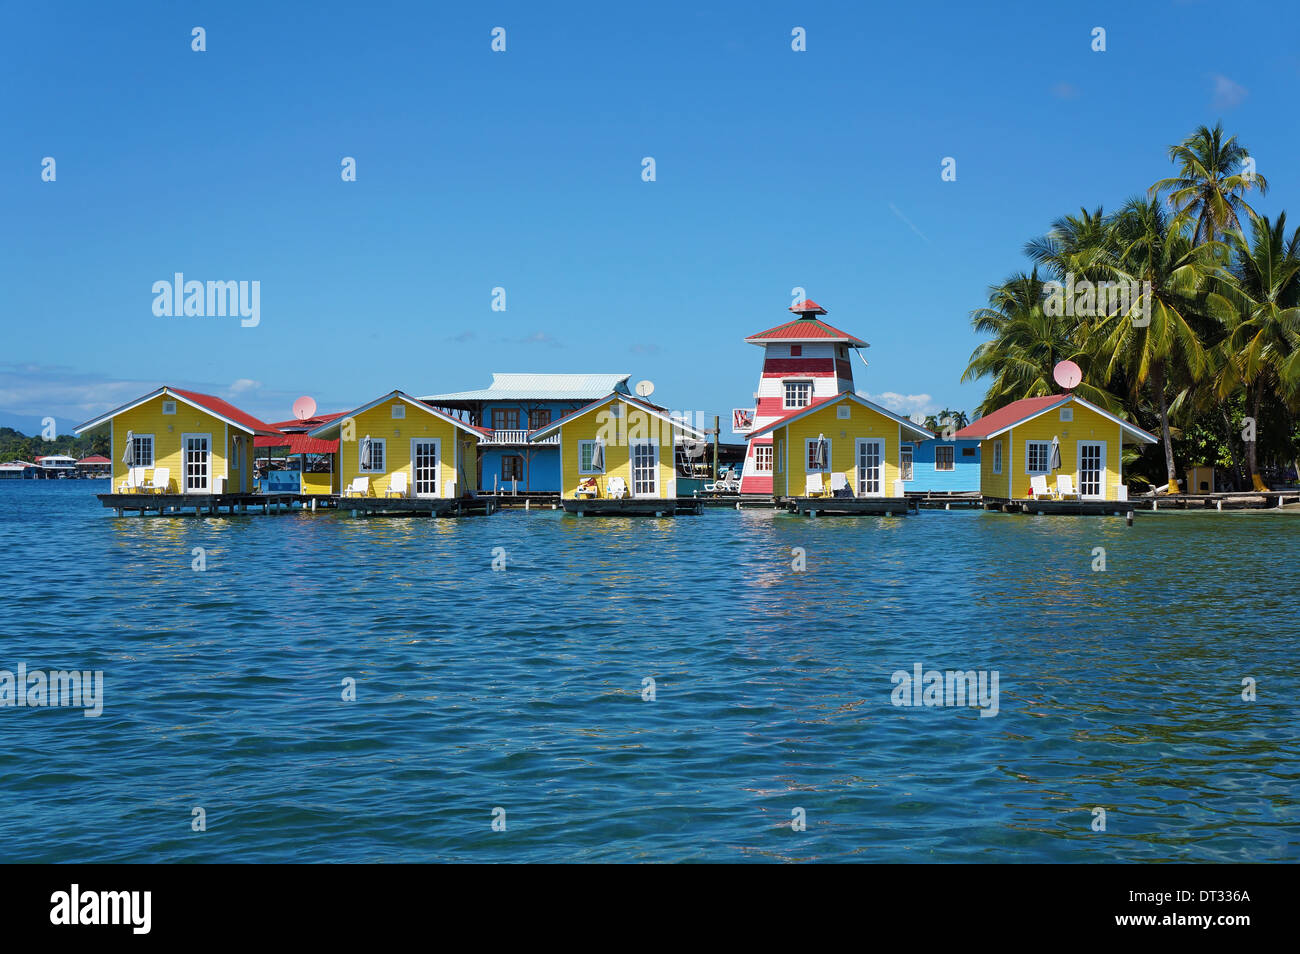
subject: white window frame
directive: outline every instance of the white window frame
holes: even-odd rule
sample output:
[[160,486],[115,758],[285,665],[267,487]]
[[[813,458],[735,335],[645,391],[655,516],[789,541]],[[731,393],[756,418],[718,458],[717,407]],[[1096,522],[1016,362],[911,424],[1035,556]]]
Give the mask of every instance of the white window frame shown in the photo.
[[590,464],[590,454],[587,455],[588,464],[584,466],[584,448],[594,448],[598,440],[590,439],[588,440],[580,440],[577,442],[578,448],[578,473],[583,476],[598,475],[603,475],[605,472],[605,468],[595,469],[591,469]]
[[390,409],[391,419],[405,419],[405,412],[406,408],[404,404],[393,404]]
[[824,440],[827,446],[826,465],[825,470],[816,470],[811,465],[811,447],[818,442],[819,438],[805,438],[804,468],[806,474],[817,473],[827,474],[833,471],[833,450],[832,439],[823,437],[819,440]]
[[[1051,441],[1026,440],[1025,445],[1025,473],[1031,475],[1049,474],[1049,469],[1051,457]],[[1042,469],[1032,469],[1031,464],[1034,448],[1042,448]]]
[[[914,445],[905,442],[900,445],[900,451],[899,480],[909,482],[915,479]],[[911,476],[903,476],[906,474],[911,474]]]
[[175,415],[177,412],[177,402],[173,400],[162,402],[162,414],[167,415]]
[[380,446],[381,466],[377,467],[371,466],[360,466],[360,441],[358,441],[358,474],[383,474],[387,472],[386,467],[388,460],[386,444],[386,438],[370,438],[371,444],[371,460],[373,463],[374,457],[374,449],[375,445]]
[[1065,407],[1060,409],[1060,421],[1065,422],[1071,422],[1073,419],[1073,407]]
[[[131,438],[132,442],[132,462],[129,466],[151,468],[155,466],[155,441],[154,434],[133,434]],[[148,441],[149,457],[147,462],[141,462],[138,451],[140,446],[137,442]]]
[[[211,494],[215,477],[213,472],[214,455],[213,435],[209,432],[184,432],[181,436],[180,473],[177,477],[181,494]],[[188,459],[189,449],[187,445],[191,439],[202,439],[206,445],[205,478],[205,485],[201,487],[189,488]]]
[[[955,472],[956,450],[956,444],[935,444],[935,451],[934,470],[937,472],[948,473]],[[952,458],[948,467],[941,467],[939,459],[940,455],[940,451],[945,449],[952,453]]]
[[[783,409],[796,409],[808,407],[812,404],[814,383],[811,379],[792,379],[783,381]],[[791,403],[791,388],[806,389],[807,400],[802,403]]]
[[1001,475],[1003,471],[1002,441],[1000,440],[993,443],[992,473],[996,475]]
[[760,473],[771,473],[773,470],[774,448],[772,444],[760,445],[755,445],[754,461],[755,459],[755,470]]

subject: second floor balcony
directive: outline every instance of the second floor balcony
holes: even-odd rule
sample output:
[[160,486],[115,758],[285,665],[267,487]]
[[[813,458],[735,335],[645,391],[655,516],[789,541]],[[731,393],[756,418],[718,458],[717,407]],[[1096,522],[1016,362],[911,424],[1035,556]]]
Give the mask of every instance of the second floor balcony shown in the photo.
[[485,445],[526,445],[531,443],[537,445],[559,445],[559,434],[554,434],[535,442],[529,442],[528,437],[529,431],[524,429],[498,429],[491,432],[491,436],[485,436],[480,442]]

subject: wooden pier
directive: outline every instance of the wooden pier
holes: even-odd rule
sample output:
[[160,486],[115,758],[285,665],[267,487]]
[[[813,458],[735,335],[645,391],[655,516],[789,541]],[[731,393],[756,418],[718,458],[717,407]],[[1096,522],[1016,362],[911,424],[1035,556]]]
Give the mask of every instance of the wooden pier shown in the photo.
[[623,498],[619,499],[599,498],[590,499],[574,498],[561,500],[564,512],[578,516],[654,516],[658,517],[682,514],[699,514],[702,509],[701,499],[692,497],[672,498]]
[[983,498],[984,509],[1010,513],[1096,515],[1127,515],[1137,511],[1186,510],[1215,511],[1290,509],[1300,503],[1300,489],[1294,490],[1259,492],[1253,491],[1198,494],[1182,494],[1134,497],[1128,500],[1011,500],[988,497]]
[[497,499],[485,497],[457,498],[341,497],[336,500],[339,511],[349,512],[353,516],[418,516],[431,517],[489,515],[500,510]]
[[215,516],[223,513],[231,515],[280,513],[289,511],[300,505],[314,510],[318,506],[332,506],[332,498],[315,498],[294,494],[251,494],[241,493],[209,494],[186,494],[109,493],[96,495],[104,507],[114,510],[118,517],[129,513],[167,515]]
[[804,497],[782,498],[781,502],[792,512],[811,517],[825,516],[894,515],[906,515],[919,509],[917,501],[906,497],[827,497]]

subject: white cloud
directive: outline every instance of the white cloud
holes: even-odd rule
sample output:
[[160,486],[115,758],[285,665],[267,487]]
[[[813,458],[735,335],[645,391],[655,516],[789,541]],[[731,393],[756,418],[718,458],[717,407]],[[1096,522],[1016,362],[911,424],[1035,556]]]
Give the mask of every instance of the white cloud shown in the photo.
[[928,394],[910,394],[906,395],[890,391],[874,394],[862,392],[864,397],[873,402],[881,405],[901,415],[908,416],[916,414],[925,415],[938,410],[934,403],[932,396]]
[[1213,81],[1213,91],[1212,108],[1219,109],[1232,109],[1241,103],[1248,94],[1248,90],[1244,87],[1223,75],[1219,74],[1210,74]]
[[233,396],[243,394],[251,391],[260,390],[262,386],[261,382],[245,378],[241,378],[234,381],[228,389],[228,393]]

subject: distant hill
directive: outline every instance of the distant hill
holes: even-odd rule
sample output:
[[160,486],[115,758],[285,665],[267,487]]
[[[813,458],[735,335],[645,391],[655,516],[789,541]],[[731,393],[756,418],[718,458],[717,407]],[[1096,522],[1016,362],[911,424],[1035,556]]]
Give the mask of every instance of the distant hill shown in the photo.
[[70,435],[61,435],[50,441],[43,440],[39,435],[28,436],[11,427],[0,427],[0,461],[19,460],[34,461],[37,456],[56,454],[66,454],[79,459],[88,455],[97,454],[111,457],[108,435],[77,437]]

